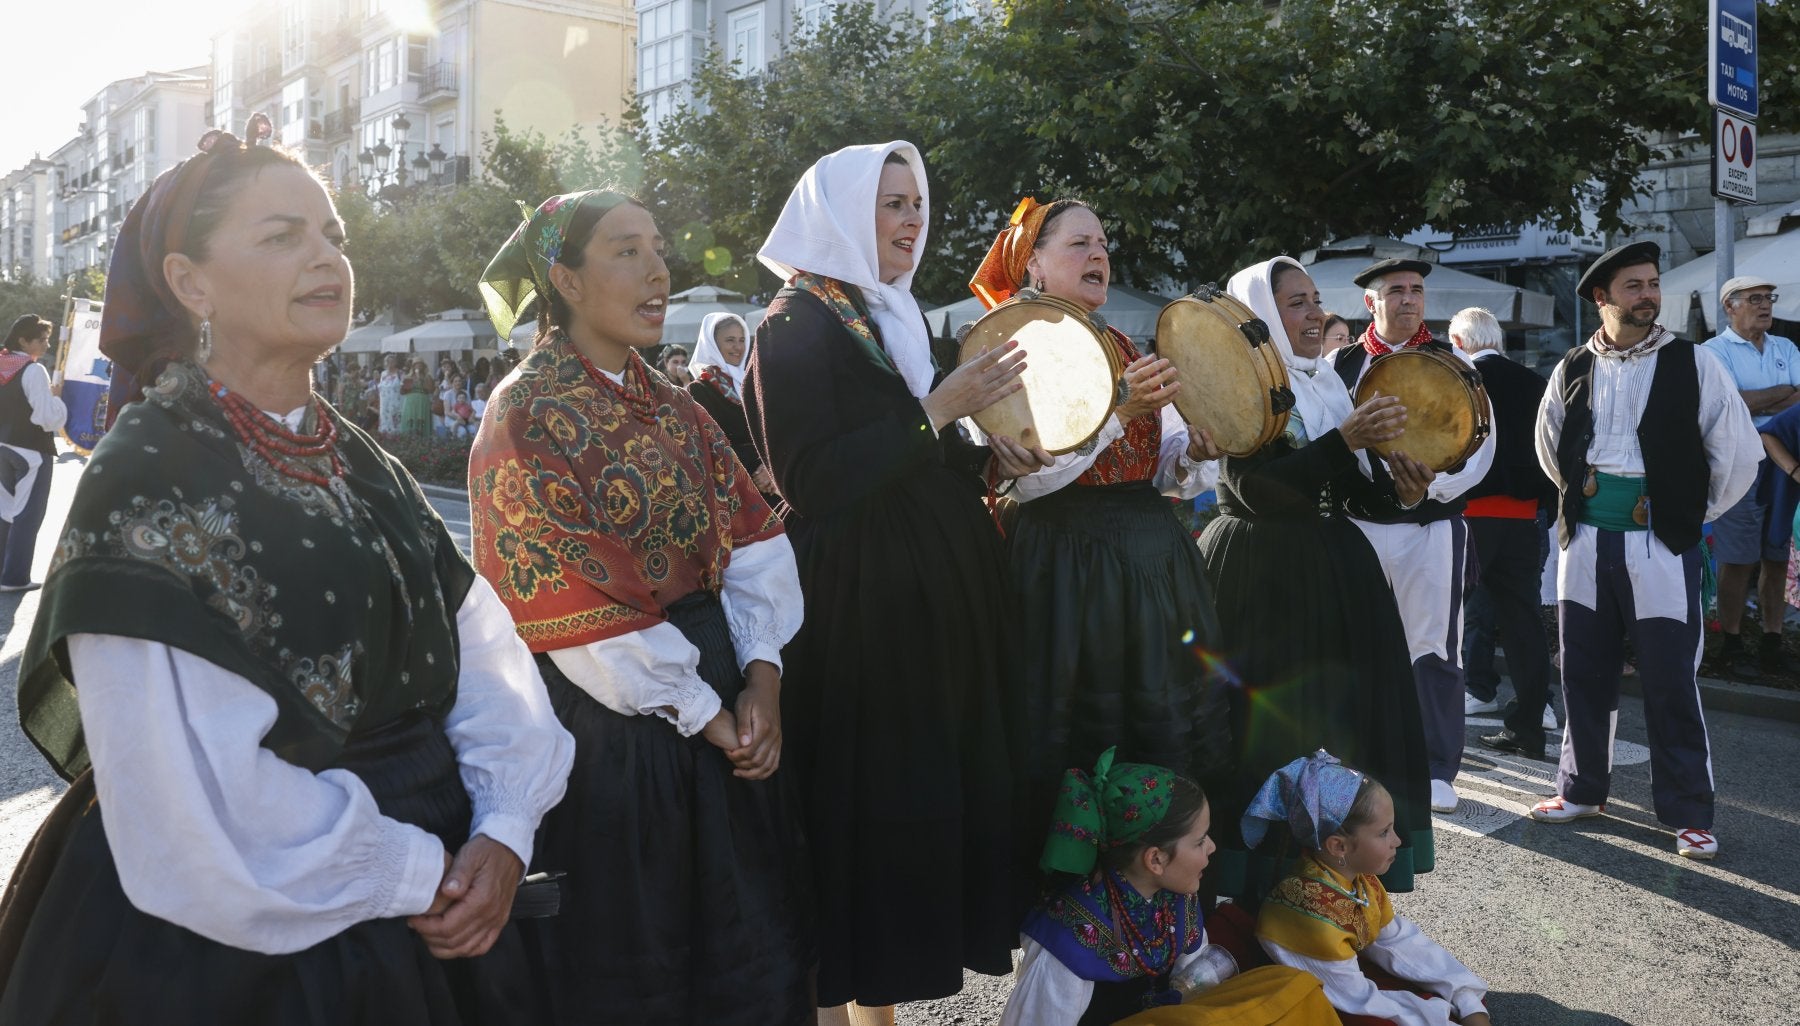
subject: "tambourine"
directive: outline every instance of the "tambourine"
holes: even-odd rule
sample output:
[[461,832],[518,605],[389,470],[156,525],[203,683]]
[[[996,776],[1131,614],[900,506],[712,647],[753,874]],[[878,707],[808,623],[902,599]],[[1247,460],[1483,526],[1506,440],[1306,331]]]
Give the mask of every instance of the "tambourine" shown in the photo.
[[972,416],[985,434],[1010,436],[1027,448],[1041,447],[1052,456],[1074,451],[1096,436],[1114,410],[1122,368],[1119,353],[1106,332],[1077,304],[1052,296],[1027,292],[994,307],[971,325],[959,348],[959,364],[1015,339],[1028,354],[1026,371],[1020,376],[1024,387]]

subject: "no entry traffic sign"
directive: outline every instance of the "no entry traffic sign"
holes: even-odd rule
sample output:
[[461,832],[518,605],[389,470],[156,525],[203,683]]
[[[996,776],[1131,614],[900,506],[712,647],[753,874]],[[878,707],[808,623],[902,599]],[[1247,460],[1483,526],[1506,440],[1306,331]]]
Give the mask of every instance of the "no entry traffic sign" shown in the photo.
[[1715,129],[1713,137],[1714,166],[1712,192],[1716,197],[1743,202],[1754,202],[1756,197],[1756,181],[1755,160],[1756,138],[1754,123],[1722,110],[1715,110]]

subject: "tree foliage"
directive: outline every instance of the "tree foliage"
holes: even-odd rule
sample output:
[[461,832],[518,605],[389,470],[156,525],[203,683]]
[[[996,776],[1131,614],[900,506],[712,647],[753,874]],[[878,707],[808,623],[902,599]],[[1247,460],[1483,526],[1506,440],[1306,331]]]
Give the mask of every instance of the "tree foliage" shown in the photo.
[[[1623,205],[1642,190],[1639,172],[1685,133],[1705,131],[1705,0],[1570,4],[1559,0],[1286,0],[1273,10],[1259,0],[1203,3],[1111,0],[1004,0],[1003,17],[934,25],[879,21],[868,6],[841,7],[825,32],[797,42],[762,78],[745,78],[717,59],[697,76],[698,105],[672,117],[646,158],[647,186],[665,223],[706,225],[716,249],[749,255],[772,224],[789,189],[816,156],[850,143],[907,138],[927,156],[934,212],[930,248],[916,287],[936,300],[955,300],[1003,217],[1021,194],[1083,196],[1097,207],[1113,236],[1115,269],[1123,280],[1195,282],[1218,278],[1251,260],[1361,233],[1399,235],[1427,223],[1446,230],[1542,219],[1573,228],[1586,206],[1615,228]],[[1764,132],[1800,123],[1790,112],[1800,97],[1800,3],[1763,7]],[[721,277],[743,286],[750,262],[740,256]]]

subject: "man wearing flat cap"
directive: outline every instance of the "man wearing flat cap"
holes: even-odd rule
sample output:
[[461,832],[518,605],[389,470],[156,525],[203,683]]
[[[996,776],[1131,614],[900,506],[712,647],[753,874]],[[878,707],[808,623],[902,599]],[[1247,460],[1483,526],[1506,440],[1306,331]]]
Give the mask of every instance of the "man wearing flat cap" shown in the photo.
[[[1781,669],[1781,636],[1788,551],[1788,525],[1768,532],[1773,489],[1765,480],[1778,471],[1765,460],[1757,484],[1713,524],[1714,550],[1718,563],[1718,606],[1723,638],[1714,662],[1726,674],[1753,680]],[[1727,280],[1720,292],[1728,322],[1720,334],[1703,344],[1725,364],[1759,431],[1778,414],[1800,403],[1800,352],[1787,338],[1771,335],[1775,283],[1761,277],[1741,276]],[[1761,573],[1757,594],[1763,623],[1754,662],[1740,633],[1750,577],[1760,563]]]
[[1763,449],[1735,382],[1718,357],[1689,341],[1676,338],[1656,321],[1660,308],[1659,246],[1646,242],[1622,246],[1601,256],[1580,279],[1578,295],[1600,307],[1601,328],[1583,344],[1571,350],[1552,373],[1538,417],[1537,450],[1543,469],[1558,488],[1557,531],[1563,553],[1557,585],[1565,719],[1556,795],[1533,807],[1532,818],[1554,824],[1603,813],[1609,790],[1624,638],[1630,637],[1637,657],[1651,752],[1654,812],[1675,831],[1677,854],[1710,860],[1720,848],[1714,832],[1714,791],[1709,744],[1696,680],[1704,627],[1700,596],[1702,523],[1716,519],[1750,489]]
[[[1496,444],[1491,434],[1462,466],[1435,475],[1423,500],[1402,515],[1385,521],[1355,520],[1379,556],[1404,622],[1422,719],[1431,778],[1431,806],[1436,811],[1454,811],[1458,801],[1453,782],[1461,762],[1465,739],[1462,652],[1462,599],[1468,534],[1460,496],[1488,475]],[[1364,300],[1373,322],[1361,338],[1331,354],[1332,364],[1352,394],[1374,360],[1397,350],[1433,348],[1473,366],[1469,357],[1447,343],[1434,338],[1425,323],[1425,279],[1433,265],[1414,259],[1385,259],[1366,268],[1353,279],[1365,289]],[[1392,487],[1391,478],[1379,459],[1370,459],[1371,475],[1377,483]]]

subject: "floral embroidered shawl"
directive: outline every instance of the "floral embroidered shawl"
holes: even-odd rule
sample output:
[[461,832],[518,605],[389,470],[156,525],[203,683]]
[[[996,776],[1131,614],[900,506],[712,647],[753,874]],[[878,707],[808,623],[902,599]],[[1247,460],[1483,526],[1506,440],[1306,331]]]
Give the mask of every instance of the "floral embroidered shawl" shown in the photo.
[[[1147,945],[1136,959],[1130,949],[1131,941],[1116,930],[1104,883],[1097,874],[1071,884],[1028,914],[1020,931],[1043,946],[1079,978],[1096,982],[1116,983],[1144,976],[1140,962],[1165,977],[1179,956],[1199,948],[1203,938],[1201,906],[1196,898],[1164,891],[1147,900],[1119,876],[1113,877],[1126,901],[1125,913]],[[1172,933],[1177,950],[1170,951]]]
[[72,779],[89,765],[64,639],[81,632],[162,642],[244,677],[275,699],[279,715],[262,745],[295,765],[317,771],[330,766],[351,734],[420,711],[442,716],[454,703],[459,665],[455,617],[475,576],[409,474],[357,427],[338,419],[338,444],[354,509],[349,515],[326,490],[284,477],[239,440],[192,363],[176,362],[121,417],[95,450],[84,472],[44,586],[42,605],[21,664],[19,703],[23,728],[59,772]]
[[641,422],[621,392],[591,375],[565,335],[559,333],[530,354],[492,393],[471,454],[470,489],[475,566],[492,582],[532,652],[577,647],[663,623],[667,606],[696,590],[719,591],[733,548],[781,534],[781,524],[755,489],[720,428],[686,392],[647,368],[634,350],[626,372],[624,390],[648,381],[651,423]]
[[1352,879],[1336,872],[1309,853],[1296,873],[1283,879],[1265,900],[1259,913],[1256,935],[1304,956],[1327,961],[1341,961],[1354,958],[1374,941],[1378,933],[1395,918],[1389,895],[1377,877],[1364,875]]

